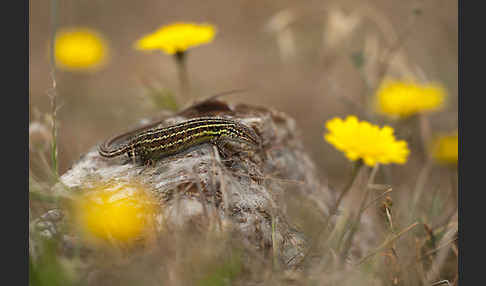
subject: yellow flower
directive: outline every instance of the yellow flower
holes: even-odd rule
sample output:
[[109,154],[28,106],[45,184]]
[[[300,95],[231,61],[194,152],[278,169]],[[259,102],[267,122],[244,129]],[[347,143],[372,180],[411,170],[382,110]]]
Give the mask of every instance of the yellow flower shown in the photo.
[[76,202],[74,208],[77,221],[79,226],[83,232],[89,238],[93,238],[103,241],[119,243],[130,243],[143,236],[153,226],[155,211],[154,203],[147,194],[145,189],[139,185],[124,183],[116,183],[118,184],[101,185],[87,191]]
[[383,81],[377,91],[375,101],[377,111],[383,114],[393,117],[406,117],[418,113],[438,110],[443,106],[446,93],[444,89],[441,85],[432,83],[423,85],[410,81],[399,81],[387,79],[388,80]]
[[324,135],[324,139],[331,144],[337,149],[345,153],[346,157],[352,161],[362,159],[368,166],[373,166],[377,163],[384,164],[394,163],[401,164],[405,163],[410,152],[407,146],[407,142],[402,140],[397,141],[393,135],[394,129],[388,126],[380,128],[365,121],[358,121],[357,117],[353,116],[348,116],[344,121],[339,118],[334,118],[326,122],[326,128],[330,131]]
[[447,164],[457,164],[458,156],[458,135],[457,131],[452,133],[439,136],[431,143],[431,156],[435,159],[440,163]]
[[55,43],[55,55],[56,65],[60,68],[73,71],[82,70],[90,70],[102,67],[107,62],[108,56],[108,45],[100,33],[88,28],[67,28],[59,30],[56,34]]
[[177,52],[183,52],[192,47],[198,46],[212,41],[216,33],[216,29],[214,26],[207,24],[201,24],[178,22],[180,23],[174,23],[160,28],[154,32],[145,36],[138,40],[135,44],[136,49],[141,50],[161,50],[169,54],[174,54]]

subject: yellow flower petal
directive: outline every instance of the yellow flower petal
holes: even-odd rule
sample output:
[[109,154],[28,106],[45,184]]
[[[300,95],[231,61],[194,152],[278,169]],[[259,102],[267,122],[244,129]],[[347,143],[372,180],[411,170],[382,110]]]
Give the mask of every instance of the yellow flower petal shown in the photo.
[[336,118],[327,121],[325,125],[328,131],[323,138],[337,149],[345,153],[346,157],[352,161],[362,159],[368,166],[373,166],[377,163],[384,164],[394,163],[401,164],[405,163],[410,152],[405,141],[401,140],[397,141],[393,135],[394,129],[386,125],[382,128],[365,121],[359,121],[356,116],[349,116],[344,120]]
[[190,48],[198,46],[212,41],[216,33],[216,29],[214,26],[207,24],[201,24],[178,22],[180,23],[174,23],[160,28],[154,32],[143,37],[135,43],[135,48],[139,50],[161,50],[168,54],[173,54],[177,52],[183,52]]
[[155,211],[154,204],[144,188],[140,185],[124,183],[101,185],[89,190],[75,202],[75,216],[77,220],[77,224],[88,237],[103,241],[122,243],[130,243],[143,236],[145,230],[152,227]]
[[442,164],[457,164],[458,156],[458,135],[457,131],[452,133],[438,136],[432,143],[430,148],[432,155],[432,157]]
[[446,94],[445,90],[440,84],[419,84],[412,81],[400,81],[388,79],[383,81],[376,93],[375,100],[375,109],[380,113],[392,117],[406,117],[418,113],[434,111],[438,110],[443,107]]
[[55,44],[55,56],[56,64],[59,68],[72,71],[93,70],[101,67],[107,63],[108,53],[108,46],[103,36],[96,31],[88,28],[66,28],[60,30],[56,33]]

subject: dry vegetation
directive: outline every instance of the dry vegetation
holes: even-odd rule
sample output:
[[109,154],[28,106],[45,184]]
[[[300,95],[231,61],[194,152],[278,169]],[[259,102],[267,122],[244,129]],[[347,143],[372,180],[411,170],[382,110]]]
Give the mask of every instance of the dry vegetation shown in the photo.
[[[46,1],[30,1],[30,128],[29,217],[31,224],[29,251],[31,285],[457,285],[458,268],[457,168],[436,163],[428,154],[428,143],[437,133],[457,130],[457,51],[457,1],[281,1],[139,1]],[[248,92],[227,96],[228,101],[267,106],[284,112],[295,118],[306,150],[318,167],[321,181],[337,193],[350,181],[353,164],[323,139],[327,119],[352,114],[381,126],[387,124],[395,128],[396,137],[407,141],[411,153],[406,164],[362,168],[341,204],[345,211],[340,213],[333,228],[327,228],[327,220],[306,200],[291,195],[286,196],[290,221],[310,238],[312,246],[303,264],[288,269],[273,258],[273,254],[247,251],[228,233],[213,231],[202,233],[188,227],[165,233],[150,242],[152,246],[134,254],[120,247],[93,249],[87,252],[72,248],[68,253],[60,253],[63,231],[69,232],[73,226],[66,224],[54,239],[44,240],[41,235],[51,226],[45,225],[40,230],[32,223],[44,215],[54,220],[56,215],[48,210],[65,206],[67,198],[52,195],[52,187],[80,156],[109,136],[132,125],[140,119],[171,112],[179,106],[189,104],[189,100],[181,95],[177,66],[172,57],[161,53],[143,53],[133,48],[133,43],[143,35],[173,21],[209,22],[218,27],[218,32],[213,42],[190,51],[186,63],[193,99],[237,88],[247,88]],[[381,81],[387,76],[440,82],[447,91],[446,106],[439,111],[402,120],[390,120],[374,113],[371,107],[372,98]],[[109,41],[110,59],[104,68],[94,72],[73,72],[57,69],[54,78],[50,72],[49,40],[54,18],[57,27],[86,25],[102,32]],[[376,241],[353,240],[354,230],[372,228]],[[369,250],[354,260],[347,259],[352,244],[366,244]],[[90,277],[80,277],[80,273],[95,273]]]

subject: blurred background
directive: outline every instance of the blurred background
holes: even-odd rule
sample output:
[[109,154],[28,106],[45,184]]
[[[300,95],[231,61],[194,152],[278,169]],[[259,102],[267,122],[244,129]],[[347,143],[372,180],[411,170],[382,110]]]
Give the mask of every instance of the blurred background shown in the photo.
[[[156,115],[161,110],[149,99],[147,85],[173,92],[176,96],[180,93],[175,58],[160,52],[142,52],[134,49],[135,41],[162,26],[175,21],[206,22],[216,26],[218,31],[213,42],[190,50],[187,59],[187,66],[193,94],[198,98],[233,89],[248,88],[247,92],[226,96],[227,101],[267,106],[284,112],[296,119],[305,146],[324,176],[336,182],[348,177],[351,165],[342,154],[323,140],[324,122],[332,117],[353,114],[376,123],[386,123],[382,119],[374,116],[369,107],[369,99],[384,76],[440,82],[448,92],[446,108],[429,116],[432,131],[450,131],[457,128],[458,44],[457,1],[448,0],[410,1],[386,0],[350,1],[239,1],[156,1],[152,0],[130,1],[59,1],[55,18],[60,28],[79,26],[94,29],[104,37],[109,49],[109,57],[106,65],[95,71],[86,72],[56,71],[58,111],[58,126],[59,170],[61,175],[87,150],[108,137],[133,125],[140,119]],[[49,38],[52,31],[50,1],[30,1],[30,74],[30,122],[42,121],[42,116],[51,110],[48,93],[52,85],[49,66]],[[399,139],[407,139],[413,151],[404,173],[422,163],[420,157],[415,155],[413,134],[398,134]],[[387,53],[391,53],[384,66],[378,60]]]
[[[284,112],[295,119],[305,148],[315,162],[322,180],[334,190],[340,189],[350,178],[352,163],[323,138],[326,120],[351,115],[381,126],[386,124],[394,127],[397,139],[407,141],[411,153],[405,165],[388,165],[380,168],[375,181],[386,192],[376,200],[375,215],[372,222],[378,226],[385,226],[382,239],[373,242],[377,246],[399,230],[407,229],[414,222],[421,222],[407,238],[400,241],[398,252],[401,256],[398,264],[390,263],[391,254],[383,253],[384,266],[370,274],[383,273],[388,284],[372,285],[418,285],[413,278],[409,284],[398,284],[390,267],[409,262],[412,267],[403,268],[427,286],[439,278],[457,282],[457,191],[457,134],[454,142],[444,147],[452,159],[447,166],[435,164],[426,151],[430,138],[457,130],[458,120],[458,1],[452,0],[368,0],[292,1],[288,0],[234,1],[90,0],[30,0],[29,98],[30,220],[42,214],[52,207],[52,201],[42,199],[41,194],[51,194],[49,183],[54,183],[51,162],[58,162],[59,175],[64,173],[86,152],[103,141],[140,123],[141,119],[158,116],[167,109],[167,98],[175,100],[181,107],[215,94],[234,89],[248,89],[222,98],[230,102],[263,106]],[[396,120],[377,114],[372,105],[379,86],[387,78],[425,83],[439,83],[446,92],[445,105],[436,111]],[[185,55],[192,97],[183,97],[175,57],[159,51],[151,52],[136,50],[134,45],[139,39],[163,26],[179,21],[212,24],[218,31],[212,42],[188,50]],[[94,69],[68,69],[58,66],[53,77],[51,73],[50,44],[54,27],[59,31],[75,27],[89,28],[102,38],[106,56],[103,64]],[[52,101],[55,94],[58,159],[52,160]],[[362,175],[355,192],[350,192],[351,203],[357,204],[367,177]],[[433,266],[430,275],[417,272],[422,268],[421,260]],[[298,204],[294,218],[306,218],[306,209]],[[321,229],[322,225],[311,222],[309,230]],[[59,271],[42,271],[55,277]],[[379,233],[368,225],[364,229]],[[432,258],[438,249],[445,250]],[[99,265],[111,265],[100,260]],[[373,217],[370,210],[365,216]]]

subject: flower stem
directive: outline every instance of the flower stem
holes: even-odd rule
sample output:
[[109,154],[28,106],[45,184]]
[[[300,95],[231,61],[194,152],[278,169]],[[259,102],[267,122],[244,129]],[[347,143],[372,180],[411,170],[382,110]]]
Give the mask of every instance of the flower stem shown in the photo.
[[409,216],[409,221],[414,221],[417,206],[420,200],[426,185],[427,181],[427,180],[432,169],[432,162],[429,160],[427,160],[420,171],[415,185],[410,207]]
[[376,164],[373,169],[369,178],[368,181],[367,185],[365,187],[365,194],[360,206],[358,214],[356,220],[355,220],[350,228],[350,233],[346,239],[341,254],[342,262],[346,256],[349,249],[350,249],[353,238],[358,228],[362,215],[364,212],[366,208],[366,203],[368,199],[370,191],[372,188],[370,187],[373,183],[377,173],[380,164]]
[[182,95],[184,98],[188,99],[190,95],[190,90],[189,79],[187,69],[186,60],[187,54],[183,51],[179,51],[175,53],[175,58],[177,63],[179,80],[180,82],[180,87]]
[[329,216],[330,217],[336,213],[338,209],[340,204],[344,197],[351,188],[359,172],[359,171],[363,165],[363,161],[362,160],[358,160],[355,164],[353,168],[351,178],[345,186],[341,191],[337,201],[333,208],[331,210]]
[[343,199],[347,193],[348,193],[355,181],[359,172],[363,165],[363,162],[360,158],[354,165],[352,172],[351,177],[347,184],[341,189],[339,196],[336,202],[330,210],[325,222],[316,237],[313,244],[309,248],[305,255],[304,259],[317,247],[317,243],[322,234],[324,230],[327,230],[330,221],[332,217],[336,214]]
[[429,118],[426,115],[420,114],[417,117],[419,128],[421,142],[424,156],[424,160],[426,161],[430,160],[430,155],[429,157],[427,145],[430,140],[431,127]]

